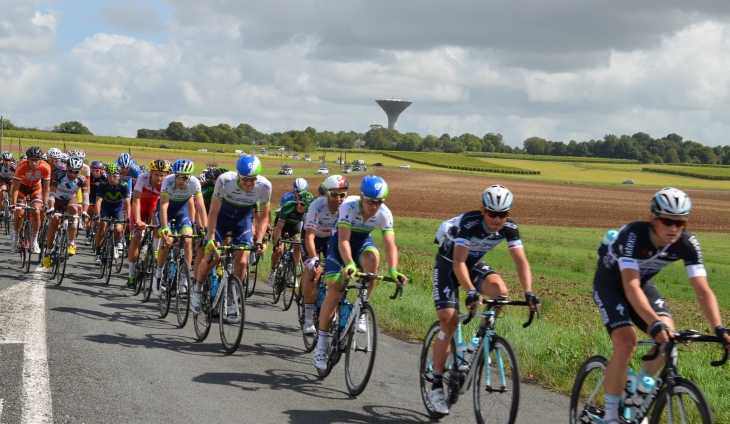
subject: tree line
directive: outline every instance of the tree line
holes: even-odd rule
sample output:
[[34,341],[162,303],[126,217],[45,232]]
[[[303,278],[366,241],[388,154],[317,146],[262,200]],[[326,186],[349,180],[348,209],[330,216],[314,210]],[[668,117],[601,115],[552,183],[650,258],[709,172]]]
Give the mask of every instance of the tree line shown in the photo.
[[37,131],[41,131],[61,133],[72,134],[93,135],[91,131],[79,121],[68,121],[43,130],[33,127],[21,127],[14,125],[9,119],[3,119],[2,128],[5,130],[16,130]]

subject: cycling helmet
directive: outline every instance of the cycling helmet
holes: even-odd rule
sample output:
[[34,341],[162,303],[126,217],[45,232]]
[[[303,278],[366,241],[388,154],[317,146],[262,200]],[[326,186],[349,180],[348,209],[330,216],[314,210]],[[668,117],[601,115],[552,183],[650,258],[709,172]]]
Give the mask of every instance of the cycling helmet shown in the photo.
[[325,186],[323,181],[318,187],[318,191],[320,196],[325,196],[326,192]]
[[147,166],[146,165],[142,165],[141,167],[140,165],[140,173],[147,173],[149,170]]
[[22,155],[19,160],[23,160],[27,159],[27,156],[26,155]]
[[217,180],[217,178],[221,175],[226,172],[228,172],[228,170],[224,168],[211,168],[206,171],[205,179],[212,180]]
[[236,169],[238,173],[242,176],[248,176],[250,177],[259,175],[262,169],[262,164],[258,157],[251,155],[247,155],[243,154],[238,160],[236,164]]
[[119,165],[124,168],[130,168],[132,165],[133,161],[131,155],[127,153],[123,153],[119,156],[118,163]]
[[308,189],[309,186],[307,181],[303,178],[298,178],[294,180],[293,185],[294,190],[298,193]]
[[83,165],[83,159],[77,156],[70,156],[68,164],[68,168],[77,169],[81,169]]
[[300,201],[304,201],[305,205],[305,210],[308,210],[310,205],[315,199],[313,195],[309,192],[307,191],[303,191],[299,193],[299,195]]
[[363,178],[360,187],[360,191],[364,196],[376,199],[385,199],[388,194],[388,187],[386,182],[379,176],[368,175]]
[[691,199],[681,190],[674,188],[664,188],[655,194],[652,200],[651,208],[651,212],[656,215],[663,214],[681,216],[688,216],[692,207]]
[[101,169],[103,170],[105,166],[104,166],[103,162],[96,160],[91,163],[91,169]]
[[48,162],[48,159],[46,154],[44,153],[41,158],[44,161]]
[[82,159],[86,158],[85,157],[85,153],[83,150],[79,149],[75,149],[68,152],[70,156],[76,156]]
[[493,185],[484,190],[482,197],[482,204],[487,210],[497,212],[504,212],[509,211],[513,203],[514,197],[510,190],[501,185]]
[[166,166],[168,169],[168,174],[171,173],[171,169],[172,165],[170,161],[166,160],[165,159]]
[[163,161],[165,160],[157,159],[159,160],[154,160],[150,163],[149,168],[150,171],[156,171],[169,172],[170,168],[169,162]]
[[52,148],[48,150],[47,155],[49,158],[54,159],[60,159],[62,155],[62,153],[60,149],[56,148]]
[[344,177],[340,175],[332,175],[325,179],[323,183],[323,187],[327,190],[343,189],[346,190],[349,188],[349,184],[348,180]]
[[176,174],[180,174],[189,175],[194,172],[194,165],[192,161],[185,159],[179,159],[173,163],[172,168],[172,172]]
[[68,154],[64,153],[63,153],[60,160],[64,163],[67,163],[69,159],[70,156]]
[[43,153],[39,146],[31,146],[26,152],[26,154],[27,158],[32,159],[41,159],[43,155]]
[[119,167],[116,163],[111,163],[106,166],[106,170],[107,174],[120,174]]
[[13,156],[12,152],[8,151],[4,151],[2,154],[2,159],[5,160],[13,160]]

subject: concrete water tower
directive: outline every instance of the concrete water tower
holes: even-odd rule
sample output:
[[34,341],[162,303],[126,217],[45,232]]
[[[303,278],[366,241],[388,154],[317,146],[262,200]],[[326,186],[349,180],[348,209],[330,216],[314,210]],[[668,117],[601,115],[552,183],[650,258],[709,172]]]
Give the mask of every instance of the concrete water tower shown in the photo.
[[385,112],[388,118],[388,129],[393,129],[397,130],[397,121],[399,116],[406,108],[412,104],[412,102],[405,101],[392,98],[388,100],[375,100]]

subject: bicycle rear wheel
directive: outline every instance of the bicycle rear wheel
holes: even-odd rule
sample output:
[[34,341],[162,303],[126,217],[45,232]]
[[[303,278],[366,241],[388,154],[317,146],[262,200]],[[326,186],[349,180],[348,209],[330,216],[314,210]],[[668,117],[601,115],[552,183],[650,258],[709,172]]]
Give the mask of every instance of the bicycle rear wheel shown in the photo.
[[125,258],[125,248],[126,242],[125,237],[122,237],[122,249],[118,252],[120,257],[116,258],[115,256],[116,266],[116,270],[115,270],[117,274],[121,273],[121,271],[125,262],[124,260]]
[[[444,417],[444,415],[434,410],[429,398],[434,369],[433,364],[433,347],[440,330],[440,324],[437,320],[430,328],[427,333],[423,344],[419,362],[419,376],[421,397],[428,414],[432,417],[438,419]],[[446,403],[450,407],[458,400],[459,394],[459,389],[464,376],[458,370],[456,351],[456,344],[454,338],[452,337],[442,376],[443,387]]]
[[58,271],[56,277],[56,284],[61,285],[63,281],[65,274],[66,265],[68,260],[68,240],[67,235],[64,231],[61,237],[60,250],[57,254],[55,259],[58,263],[57,265]]
[[473,384],[474,407],[477,423],[482,424],[495,422],[511,424],[515,422],[519,406],[520,392],[520,375],[516,356],[513,349],[507,340],[500,336],[496,335],[491,338],[490,345],[489,360],[485,360],[484,354],[480,354],[472,366],[477,366],[475,380]]
[[212,312],[211,285],[210,276],[208,276],[203,284],[203,292],[201,296],[201,313],[197,315],[194,315],[193,320],[196,336],[199,341],[204,341],[207,337],[211,328]]
[[248,277],[247,290],[246,297],[250,297],[254,292],[255,287],[258,274],[258,265],[259,259],[257,256],[255,251],[252,251],[249,256],[248,269]]
[[[142,288],[144,287],[146,279],[146,268],[145,270],[146,262],[146,254],[143,256],[140,248],[140,252],[134,266],[135,277],[135,281],[134,294],[135,296],[142,292]],[[145,244],[139,244],[142,246]]]
[[109,284],[115,258],[114,257],[114,248],[113,235],[107,239],[105,243],[106,246],[105,251],[102,252],[102,266],[104,267],[105,281],[106,284]]
[[[158,299],[158,307],[161,318],[165,319],[169,312],[171,301],[171,292],[173,287],[174,275],[169,277],[169,270],[170,266],[169,264],[170,258],[164,263],[163,273],[160,282],[161,293]],[[176,269],[172,272],[177,273]]]
[[180,260],[175,268],[179,269],[176,276],[176,282],[175,284],[177,288],[176,303],[176,310],[178,326],[182,328],[186,325],[190,309],[189,283],[190,285],[189,271],[187,265],[184,260]]
[[24,243],[26,254],[25,269],[25,273],[29,273],[33,254],[32,252],[33,244],[31,236],[31,229],[30,224],[25,227],[25,243]]
[[[373,369],[377,348],[377,337],[378,333],[377,324],[377,318],[373,308],[369,303],[365,303],[361,308],[359,317],[355,317],[349,331],[347,346],[345,357],[345,377],[348,390],[351,395],[356,396],[362,393],[367,385]],[[365,327],[363,332],[359,325],[360,317],[366,317],[364,321]]]
[[273,304],[277,304],[280,298],[282,290],[284,286],[283,277],[283,271],[284,267],[281,268],[281,272],[278,271],[278,267],[271,271],[276,273],[276,276],[273,288],[272,289],[273,300]]
[[[141,302],[145,303],[148,302],[152,292],[152,286],[154,279],[155,270],[157,261],[156,263],[154,256],[154,252],[150,251],[152,250],[151,245],[146,255],[144,269],[145,274],[142,274],[142,283],[141,292],[143,297]],[[140,278],[139,276],[136,278]]]
[[283,308],[285,312],[290,309],[293,300],[296,294],[296,266],[293,258],[290,258],[284,271],[282,278],[283,279],[282,283],[283,303]]
[[673,389],[665,386],[659,394],[657,398],[651,418],[650,424],[671,423],[699,423],[708,424],[714,422],[709,405],[701,389],[693,382],[681,377],[675,377]]
[[43,219],[40,226],[39,230],[39,234],[38,238],[40,251],[39,251],[36,263],[40,265],[45,254],[46,246],[47,233],[49,224],[49,219]]
[[230,275],[227,282],[219,287],[219,290],[226,290],[220,295],[222,296],[219,302],[219,325],[221,341],[227,353],[231,354],[237,350],[241,341],[245,319],[245,292],[241,283],[238,277],[234,275]]
[[596,417],[603,418],[605,411],[605,401],[604,384],[606,367],[608,360],[605,356],[597,355],[588,359],[582,366],[578,373],[572,390],[570,404],[570,424],[578,424],[592,421],[591,416]]

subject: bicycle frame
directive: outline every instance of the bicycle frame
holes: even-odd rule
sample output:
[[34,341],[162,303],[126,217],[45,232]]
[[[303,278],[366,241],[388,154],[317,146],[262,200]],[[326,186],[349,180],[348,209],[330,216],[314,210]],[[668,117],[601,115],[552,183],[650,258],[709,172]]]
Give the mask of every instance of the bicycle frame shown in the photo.
[[[217,293],[211,304],[211,310],[215,310],[219,302],[224,291],[227,293],[230,289],[228,285],[229,276],[233,275],[233,261],[234,253],[237,251],[249,252],[255,250],[250,247],[246,246],[221,246],[211,257],[208,263],[212,263],[217,258],[223,262],[223,274],[220,278]],[[238,309],[237,296],[233,296],[235,304],[234,306]],[[224,308],[228,306],[226,303],[228,301],[227,296],[224,300]],[[216,268],[214,267],[212,271],[215,272]],[[222,252],[226,252],[223,255]],[[245,292],[243,297],[245,298]]]

